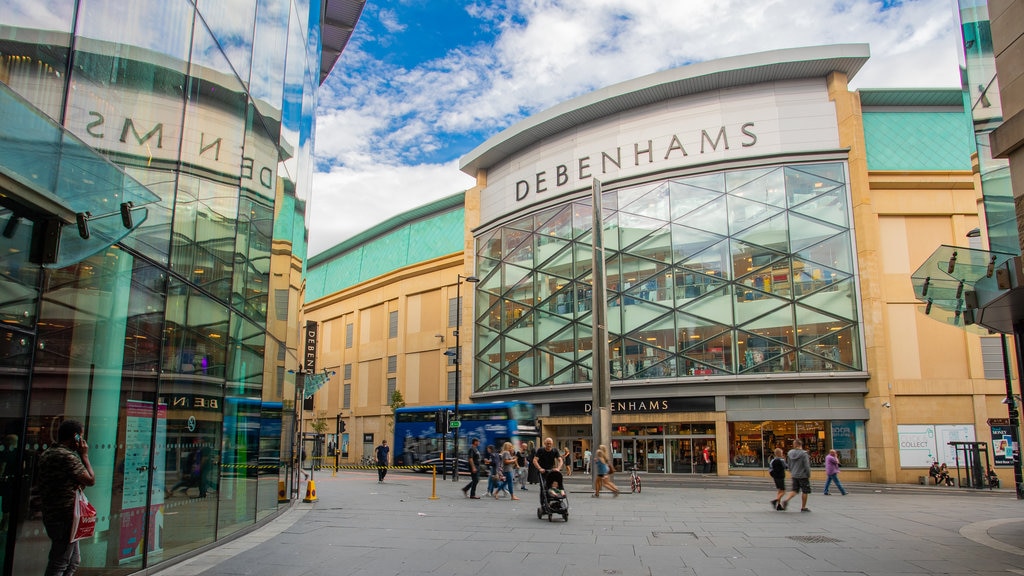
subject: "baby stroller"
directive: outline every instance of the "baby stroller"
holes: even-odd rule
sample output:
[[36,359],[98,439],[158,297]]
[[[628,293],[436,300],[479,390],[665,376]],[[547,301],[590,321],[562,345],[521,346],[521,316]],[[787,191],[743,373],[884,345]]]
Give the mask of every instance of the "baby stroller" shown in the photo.
[[[541,474],[539,479],[540,497],[541,506],[537,508],[537,515],[538,519],[542,519],[547,514],[549,522],[553,520],[553,515],[561,515],[564,521],[568,522],[569,508],[568,499],[565,495],[562,473],[556,470],[553,470],[545,475]],[[550,493],[549,488],[549,484],[557,483],[561,491],[561,495],[556,496]]]

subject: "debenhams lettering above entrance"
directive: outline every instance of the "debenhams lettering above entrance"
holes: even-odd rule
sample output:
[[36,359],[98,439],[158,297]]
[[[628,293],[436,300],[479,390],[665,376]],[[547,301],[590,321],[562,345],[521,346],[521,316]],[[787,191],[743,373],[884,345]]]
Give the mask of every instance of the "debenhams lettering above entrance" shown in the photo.
[[518,203],[526,200],[531,193],[537,195],[557,191],[573,182],[578,182],[600,176],[619,173],[625,167],[637,168],[645,165],[658,170],[660,164],[670,167],[693,161],[704,155],[729,150],[733,147],[749,148],[757,145],[758,139],[754,121],[735,125],[726,125],[686,133],[672,134],[669,138],[657,140],[652,139],[585,155],[567,164],[558,164],[547,170],[537,172],[529,177],[515,181],[515,198]]
[[[611,409],[613,413],[644,414],[649,413],[688,412],[702,412],[715,410],[714,397],[693,397],[691,398],[635,399],[612,400]],[[551,403],[548,412],[551,416],[568,416],[591,415],[593,407],[592,402],[588,401]]]

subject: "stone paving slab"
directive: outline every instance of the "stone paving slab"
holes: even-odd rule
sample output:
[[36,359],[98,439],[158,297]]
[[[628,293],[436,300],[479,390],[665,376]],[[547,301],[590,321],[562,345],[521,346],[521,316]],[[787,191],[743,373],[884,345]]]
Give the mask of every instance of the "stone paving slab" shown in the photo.
[[459,490],[464,482],[433,481],[430,475],[392,473],[379,485],[373,472],[353,471],[316,480],[318,502],[297,504],[270,523],[241,538],[153,574],[161,576],[236,575],[256,576],[467,575],[539,574],[544,575],[750,575],[907,576],[1024,574],[1024,502],[1016,500],[1012,491],[972,491],[848,484],[848,497],[810,495],[811,513],[800,513],[794,501],[787,512],[774,512],[767,502],[776,494],[769,482],[757,479],[645,478],[644,493],[590,498],[585,478],[569,478],[569,521],[537,519],[537,491],[517,492],[522,500],[465,499]]

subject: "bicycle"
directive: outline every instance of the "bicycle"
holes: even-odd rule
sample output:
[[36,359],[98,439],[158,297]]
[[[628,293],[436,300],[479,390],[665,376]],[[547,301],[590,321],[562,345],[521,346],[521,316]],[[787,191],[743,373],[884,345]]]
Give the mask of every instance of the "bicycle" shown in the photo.
[[626,469],[630,474],[630,487],[632,493],[640,493],[642,489],[642,483],[635,464],[630,463],[626,465]]

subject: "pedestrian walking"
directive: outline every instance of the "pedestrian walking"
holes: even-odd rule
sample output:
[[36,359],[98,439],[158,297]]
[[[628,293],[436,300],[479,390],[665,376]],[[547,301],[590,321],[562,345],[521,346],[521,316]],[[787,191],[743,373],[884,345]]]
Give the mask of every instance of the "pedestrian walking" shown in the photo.
[[787,507],[789,501],[795,497],[797,493],[801,493],[801,512],[808,512],[812,511],[807,507],[807,501],[811,490],[810,481],[810,461],[808,453],[802,449],[802,441],[798,438],[793,441],[793,447],[787,454],[787,465],[790,471],[791,481],[791,490],[781,502],[784,511]]
[[841,464],[838,458],[836,450],[831,449],[825,459],[825,467],[827,478],[824,489],[823,494],[827,496],[830,495],[829,488],[833,482],[844,497],[847,493],[839,480],[838,474]]
[[563,459],[565,463],[566,476],[572,476],[574,461],[573,453],[569,447],[564,447]]
[[381,444],[375,448],[375,457],[378,469],[378,483],[383,483],[388,470],[389,456],[390,449],[389,448],[386,440],[382,440]]
[[773,457],[769,464],[769,473],[773,480],[777,491],[776,498],[771,501],[772,507],[779,511],[783,511],[783,506],[780,501],[786,492],[785,484],[786,462],[784,458],[784,454],[781,448],[775,448]]
[[592,497],[599,497],[602,486],[613,492],[614,497],[619,496],[619,489],[613,482],[611,477],[614,472],[614,468],[610,458],[606,445],[601,444],[598,448],[597,452],[594,458],[594,464],[597,477],[595,484],[595,490]]
[[533,464],[537,451],[537,450],[533,441],[529,441],[527,444],[526,459],[528,469],[527,476],[527,480],[530,485],[539,483],[540,471]]
[[474,438],[471,443],[471,446],[468,453],[468,462],[470,473],[470,482],[463,487],[462,491],[465,496],[472,499],[480,499],[476,494],[476,489],[479,482],[479,476],[481,461],[481,456],[479,450],[480,439]]
[[585,473],[589,475],[591,473],[591,469],[592,453],[588,447],[584,452],[583,456],[584,462],[584,467]]
[[504,489],[509,493],[511,500],[520,500],[514,494],[516,458],[514,452],[513,446],[511,442],[505,442],[502,447],[502,451],[499,456],[502,467],[502,472],[504,476]]
[[484,463],[488,470],[488,480],[487,491],[488,495],[497,498],[499,497],[501,489],[502,476],[499,456],[493,445],[488,445],[485,450]]
[[84,426],[77,420],[67,419],[58,427],[57,442],[42,454],[38,464],[37,481],[42,511],[42,521],[51,544],[44,576],[73,576],[80,564],[79,541],[71,542],[75,503],[78,489],[95,484],[96,478],[88,457],[89,448],[84,436]]
[[527,461],[527,452],[528,448],[526,442],[521,442],[515,454],[516,456],[516,477],[519,484],[520,490],[526,491],[527,489],[526,485],[529,469]]

